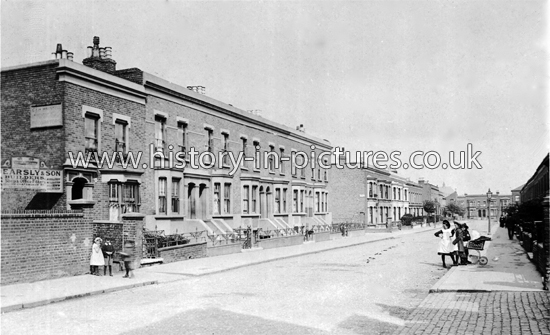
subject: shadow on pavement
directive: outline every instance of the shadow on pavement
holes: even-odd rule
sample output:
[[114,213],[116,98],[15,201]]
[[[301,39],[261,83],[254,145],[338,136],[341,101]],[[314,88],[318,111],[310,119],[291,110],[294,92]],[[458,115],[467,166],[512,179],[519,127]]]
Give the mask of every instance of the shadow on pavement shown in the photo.
[[369,317],[364,315],[353,315],[338,324],[338,328],[332,333],[341,333],[337,330],[346,330],[346,333],[361,334],[391,334],[401,326],[390,322],[385,322],[378,319]]
[[311,328],[280,321],[267,319],[251,315],[243,314],[216,308],[208,308],[204,309],[194,309],[186,311],[150,324],[148,326],[121,333],[124,334],[190,334],[197,335],[206,334],[210,335],[215,334],[314,334],[327,335],[331,333],[319,329]]

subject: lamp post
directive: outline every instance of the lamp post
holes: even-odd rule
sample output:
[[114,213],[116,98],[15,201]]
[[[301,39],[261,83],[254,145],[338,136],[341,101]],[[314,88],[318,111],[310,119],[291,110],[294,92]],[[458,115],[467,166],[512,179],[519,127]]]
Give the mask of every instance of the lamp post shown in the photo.
[[492,234],[491,233],[491,219],[490,206],[492,193],[489,188],[487,193],[487,197],[488,211],[488,235]]

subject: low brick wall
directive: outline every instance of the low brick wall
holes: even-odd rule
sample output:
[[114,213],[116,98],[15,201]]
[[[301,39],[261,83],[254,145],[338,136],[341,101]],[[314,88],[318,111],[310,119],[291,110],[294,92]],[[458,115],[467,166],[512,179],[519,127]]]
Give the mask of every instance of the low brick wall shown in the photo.
[[259,246],[265,249],[275,248],[289,246],[302,244],[304,239],[303,235],[292,235],[288,236],[278,237],[273,238],[263,239],[259,241]]
[[367,228],[365,231],[366,234],[375,233],[391,233],[392,231],[392,229],[390,228],[381,228],[383,229],[377,228]]
[[200,258],[207,257],[207,242],[200,242],[198,243],[194,243],[182,245],[167,247],[158,249],[160,256],[163,260],[163,263],[168,263],[181,261],[186,260],[193,258]]
[[84,274],[89,272],[89,266],[93,236],[92,222],[84,212],[78,211],[22,211],[11,213],[1,213],[1,285],[28,282]]
[[318,232],[314,234],[314,241],[316,242],[329,241],[330,239],[331,234],[329,231],[325,231],[323,232]]
[[341,232],[333,233],[330,234],[330,238],[331,240],[349,237],[365,236],[366,229],[359,229],[357,230],[349,230],[347,236],[342,236]]
[[224,255],[229,254],[240,253],[242,249],[242,243],[233,243],[231,244],[226,245],[212,246],[207,248],[207,255],[208,257]]

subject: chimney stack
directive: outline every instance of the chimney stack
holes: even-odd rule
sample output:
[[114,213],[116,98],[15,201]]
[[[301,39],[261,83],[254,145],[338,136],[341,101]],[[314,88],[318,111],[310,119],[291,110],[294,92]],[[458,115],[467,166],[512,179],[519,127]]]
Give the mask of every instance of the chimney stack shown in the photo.
[[187,86],[188,89],[200,94],[205,95],[205,87],[203,86]]
[[100,41],[99,36],[94,36],[93,41],[93,46],[87,46],[87,58],[83,59],[83,64],[94,69],[105,72],[110,74],[114,74],[116,70],[116,62],[112,58],[112,47],[99,47]]
[[52,52],[53,58],[54,59],[67,59],[71,61],[73,61],[73,53],[66,50],[63,50],[62,45],[61,43],[58,43],[56,47],[56,50],[53,54]]

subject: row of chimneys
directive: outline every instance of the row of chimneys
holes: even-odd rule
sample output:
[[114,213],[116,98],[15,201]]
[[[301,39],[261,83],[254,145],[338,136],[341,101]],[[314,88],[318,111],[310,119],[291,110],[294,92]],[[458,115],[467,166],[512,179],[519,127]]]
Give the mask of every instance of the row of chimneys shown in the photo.
[[53,59],[67,59],[71,61],[73,61],[73,52],[68,52],[67,50],[63,50],[62,45],[61,43],[57,44],[56,51],[52,53],[53,57]]
[[188,89],[200,94],[205,95],[205,87],[203,86],[187,86],[187,90]]
[[[112,47],[100,47],[100,38],[97,36],[93,36],[93,46],[87,46],[87,58],[83,59],[83,64],[94,69],[112,74],[115,74],[116,70],[116,63],[112,58]],[[54,55],[54,59],[67,59],[73,62],[73,53],[63,49],[61,43],[57,44],[56,52],[52,53]],[[205,95],[205,86],[187,86],[188,89],[203,95]]]
[[261,110],[257,109],[252,109],[254,110],[247,110],[247,112],[253,115],[260,116],[261,116]]
[[110,47],[99,47],[99,43],[100,41],[98,36],[94,36],[93,41],[93,46],[88,46],[87,49],[87,58],[96,58],[107,59],[111,59],[112,53],[112,48]]
[[[112,55],[112,47],[99,47],[99,37],[95,36],[93,39],[93,46],[87,46],[87,58],[111,59]],[[66,50],[64,50],[61,43],[57,43],[56,51],[52,53],[54,59],[67,59],[73,62],[73,56],[74,56],[73,52],[69,52]]]

